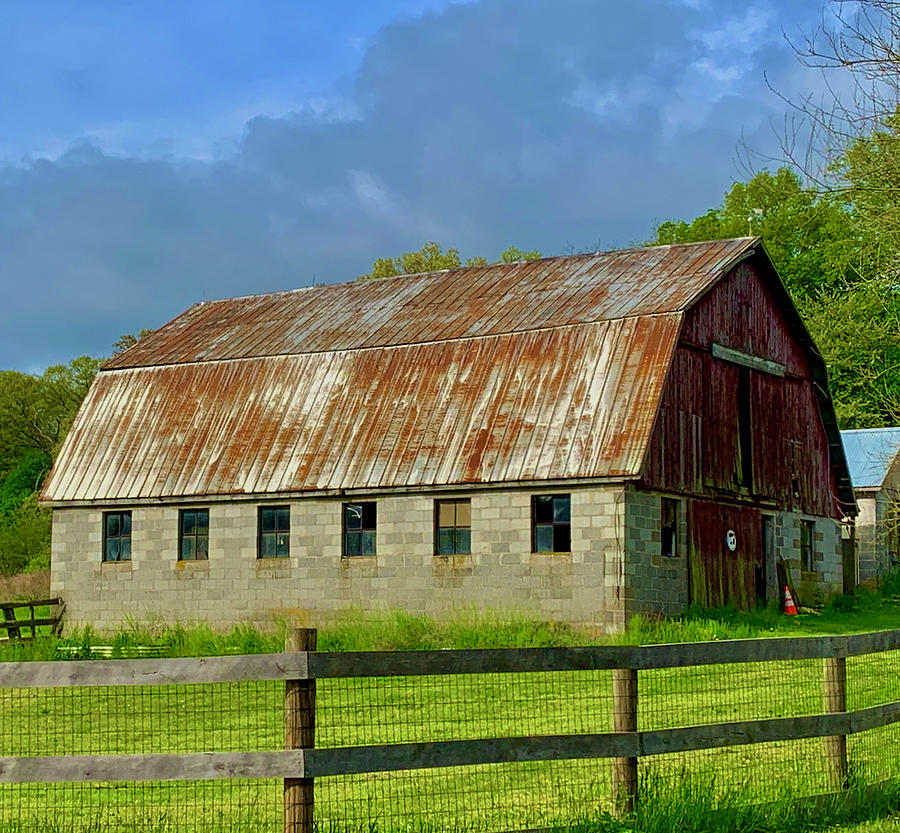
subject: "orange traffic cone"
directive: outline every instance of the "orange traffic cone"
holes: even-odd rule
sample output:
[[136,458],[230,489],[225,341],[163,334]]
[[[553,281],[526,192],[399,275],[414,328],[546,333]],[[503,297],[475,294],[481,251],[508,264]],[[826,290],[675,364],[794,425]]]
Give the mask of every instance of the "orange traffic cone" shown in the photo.
[[783,612],[788,615],[797,615],[798,611],[796,607],[788,586],[785,584],[784,590]]

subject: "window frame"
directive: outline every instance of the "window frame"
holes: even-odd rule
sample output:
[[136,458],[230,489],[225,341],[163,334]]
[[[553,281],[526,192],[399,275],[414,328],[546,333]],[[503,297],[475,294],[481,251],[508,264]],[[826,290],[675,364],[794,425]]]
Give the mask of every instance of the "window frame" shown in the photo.
[[[800,535],[799,539],[800,549],[800,564],[801,572],[815,572],[815,544],[816,522],[814,519],[807,519],[801,518],[800,523]],[[804,529],[807,533],[808,540],[804,542]]]
[[[103,529],[101,559],[102,563],[132,562],[132,532],[133,522],[131,510],[114,510],[102,512],[102,525]],[[121,557],[121,544],[119,544],[119,553],[116,559],[107,558],[108,544],[110,540],[122,541],[127,539],[128,545],[128,558]],[[114,535],[109,535],[109,519],[113,516],[119,516],[119,525],[120,531],[125,525],[122,520],[127,517],[127,532],[120,532]]]
[[[277,505],[273,506],[259,506],[257,516],[257,560],[269,561],[275,559],[290,558],[290,545],[291,509],[290,505]],[[263,532],[263,516],[264,512],[287,512],[287,526],[283,529],[278,528],[278,517],[276,513],[275,529]],[[267,536],[275,536],[275,555],[263,555],[263,542]],[[278,554],[278,535],[287,535],[287,545],[286,552]]]
[[[341,504],[341,524],[342,558],[372,557],[377,555],[377,501],[348,501]],[[347,511],[350,506],[360,506],[360,525],[358,529],[348,527],[347,520]],[[359,552],[350,552],[348,547],[349,535],[359,535]],[[370,552],[364,552],[365,533],[372,533],[371,538],[372,547]],[[367,511],[365,507],[371,507],[372,526],[364,526]]]
[[[192,507],[179,509],[178,516],[178,523],[179,527],[177,560],[181,562],[198,561],[209,561],[209,529],[210,511],[208,507]],[[206,513],[206,533],[193,532],[185,534],[184,527],[184,518],[187,513]],[[189,558],[184,557],[184,539],[194,539],[194,556]],[[198,544],[201,539],[205,540],[204,556],[198,556],[199,549]]]
[[[471,555],[471,498],[449,498],[447,499],[434,499],[434,542],[433,551],[435,556]],[[454,548],[452,552],[441,552],[440,541],[440,531],[453,529]],[[441,506],[453,505],[454,509],[454,522],[452,526],[440,526],[440,514]],[[469,524],[458,524],[458,508],[461,504],[468,507]],[[467,530],[467,541],[465,549],[460,549],[458,530]]]
[[[680,515],[680,507],[681,501],[675,498],[662,497],[660,504],[660,557],[670,559],[679,557],[678,534]],[[667,518],[667,509],[671,509],[671,518]],[[667,553],[667,536],[670,544],[669,550]]]
[[[533,554],[544,554],[571,553],[571,493],[557,493],[553,494],[547,494],[531,495],[531,550]],[[565,500],[568,505],[567,510],[568,520],[562,521],[538,522],[538,513],[537,509],[539,502],[548,498],[551,499],[551,518],[555,518],[557,500]],[[553,549],[538,549],[538,527],[550,527],[553,544]],[[557,529],[564,530],[568,544],[568,548],[557,548]]]

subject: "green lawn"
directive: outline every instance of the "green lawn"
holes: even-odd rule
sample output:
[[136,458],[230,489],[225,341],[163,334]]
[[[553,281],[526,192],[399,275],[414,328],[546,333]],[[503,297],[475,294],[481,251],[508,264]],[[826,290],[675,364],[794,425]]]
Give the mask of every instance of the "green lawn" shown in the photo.
[[[0,756],[279,749],[282,744],[282,687],[271,682],[222,685],[38,690],[0,689]],[[503,736],[600,732],[611,730],[611,672],[559,673],[319,681],[317,705],[317,745],[323,747]],[[317,816],[321,831],[396,831],[509,830],[565,825],[574,830],[622,830],[622,825],[603,816],[611,809],[609,761],[566,761],[482,766],[318,779],[316,789]],[[281,784],[272,782],[0,786],[0,833],[27,831],[273,831],[280,830]],[[644,758],[640,771],[648,797],[641,816],[629,828],[702,830],[701,821],[721,806],[748,806],[823,793],[830,789],[821,739]],[[640,672],[639,728],[646,730],[725,721],[814,714],[822,710],[820,661],[797,661]],[[320,649],[483,647],[514,645],[583,644],[592,637],[576,630],[520,621],[487,623],[466,618],[446,625],[397,613],[372,622],[357,618],[320,633]],[[895,603],[869,598],[856,611],[790,618],[774,614],[694,613],[679,623],[638,622],[616,641],[653,642],[766,635],[836,633],[900,627],[900,610]],[[277,650],[283,635],[260,635],[244,627],[225,637],[203,629],[163,629],[144,625],[108,638],[85,632],[62,642],[45,638],[29,646],[4,649],[4,659],[45,658],[89,652],[91,644],[111,644],[124,656],[140,644],[154,644],[171,655]],[[900,700],[900,652],[848,660],[848,707],[853,709]],[[851,737],[849,745],[853,779],[870,784],[900,775],[900,729],[887,727]],[[766,813],[741,817],[737,830],[769,830]],[[813,829],[816,821],[802,818],[797,829]],[[602,819],[588,827],[574,824],[587,817]],[[714,830],[731,829],[720,820]]]

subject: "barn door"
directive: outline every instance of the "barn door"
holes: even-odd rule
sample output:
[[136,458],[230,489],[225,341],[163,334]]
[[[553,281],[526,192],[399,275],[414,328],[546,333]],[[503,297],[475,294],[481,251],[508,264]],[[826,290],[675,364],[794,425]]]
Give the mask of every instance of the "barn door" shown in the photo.
[[763,538],[761,532],[761,513],[757,509],[719,504],[703,501],[690,501],[690,536],[689,559],[691,598],[692,602],[711,607],[718,607],[730,604],[740,610],[755,609],[760,576],[764,575]]

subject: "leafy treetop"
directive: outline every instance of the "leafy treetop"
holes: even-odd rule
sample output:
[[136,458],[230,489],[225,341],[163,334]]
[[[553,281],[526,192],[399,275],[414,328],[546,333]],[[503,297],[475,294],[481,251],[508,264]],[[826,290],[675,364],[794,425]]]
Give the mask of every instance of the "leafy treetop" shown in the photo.
[[[360,276],[360,280],[433,272],[457,268],[463,265],[457,248],[448,248],[445,252],[439,243],[432,241],[424,244],[421,250],[402,254],[395,258],[379,258],[374,261],[371,272]],[[538,250],[524,251],[514,246],[510,246],[501,254],[500,261],[506,263],[540,258],[541,254]],[[486,258],[479,256],[466,258],[464,266],[485,266],[489,263]]]

